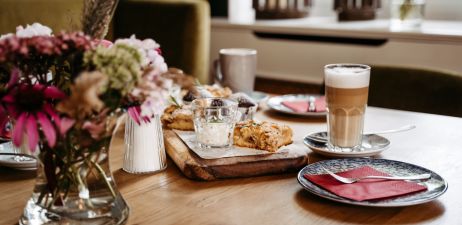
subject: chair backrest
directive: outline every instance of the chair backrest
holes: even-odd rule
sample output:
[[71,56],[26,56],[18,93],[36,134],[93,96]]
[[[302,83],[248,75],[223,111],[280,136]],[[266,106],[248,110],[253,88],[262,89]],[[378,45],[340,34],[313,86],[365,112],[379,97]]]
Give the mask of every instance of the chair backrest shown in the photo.
[[24,26],[38,22],[51,28],[52,28],[54,34],[58,34],[61,30],[72,31],[81,30],[81,20],[83,5],[83,0],[68,0],[64,1],[54,0],[53,1],[47,0],[0,0],[0,34],[13,33],[16,31],[16,27],[20,25]]
[[421,69],[397,67],[377,66],[372,66],[368,105],[389,108],[453,116],[462,117],[462,75],[445,72]]
[[176,67],[181,69],[187,73],[195,76],[203,83],[208,83],[209,79],[209,59],[210,37],[210,8],[208,2],[204,0],[125,0],[120,2],[114,18],[114,38],[128,37],[132,34],[136,34],[137,38],[152,38],[161,45],[163,55],[169,67]]

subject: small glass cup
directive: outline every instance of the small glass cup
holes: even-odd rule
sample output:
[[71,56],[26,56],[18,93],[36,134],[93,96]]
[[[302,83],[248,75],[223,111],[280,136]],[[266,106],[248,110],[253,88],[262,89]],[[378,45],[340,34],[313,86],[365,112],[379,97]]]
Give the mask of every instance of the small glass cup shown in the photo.
[[198,146],[203,149],[214,148],[228,148],[232,146],[233,142],[233,133],[235,124],[237,120],[237,110],[238,106],[237,102],[231,100],[220,98],[199,98],[201,99],[196,99],[192,102],[193,118],[197,142]]
[[257,106],[252,106],[248,107],[238,107],[239,115],[239,121],[242,121],[253,120],[254,114],[255,114],[257,110]]
[[324,70],[325,74],[325,88],[327,116],[328,132],[328,147],[330,151],[345,152],[360,151],[361,147],[365,112],[367,106],[370,72],[370,67],[366,65],[356,64],[331,64],[325,66]]

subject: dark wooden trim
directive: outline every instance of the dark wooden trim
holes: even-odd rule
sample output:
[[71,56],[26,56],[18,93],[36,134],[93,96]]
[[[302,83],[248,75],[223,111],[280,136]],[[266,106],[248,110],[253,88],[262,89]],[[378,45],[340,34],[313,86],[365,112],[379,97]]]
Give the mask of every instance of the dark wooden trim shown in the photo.
[[255,81],[255,90],[275,94],[300,94],[304,93],[317,94],[324,94],[324,86],[319,84],[305,83],[302,82],[288,81],[267,78],[257,77]]
[[389,40],[385,39],[365,38],[342,37],[336,36],[305,35],[297,34],[288,34],[276,33],[264,32],[254,31],[253,33],[257,38],[268,39],[289,40],[307,42],[333,43],[338,44],[350,44],[354,45],[373,46],[380,46],[384,44]]

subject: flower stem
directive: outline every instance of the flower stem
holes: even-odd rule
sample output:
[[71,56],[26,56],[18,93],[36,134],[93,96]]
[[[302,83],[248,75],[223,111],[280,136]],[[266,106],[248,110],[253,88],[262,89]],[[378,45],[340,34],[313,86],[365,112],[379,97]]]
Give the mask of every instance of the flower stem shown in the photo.
[[90,161],[91,164],[93,164],[100,174],[101,178],[104,179],[105,182],[113,197],[115,198],[116,196],[116,194],[113,188],[112,187],[111,183],[108,181],[106,175],[104,171],[100,166],[98,163]]

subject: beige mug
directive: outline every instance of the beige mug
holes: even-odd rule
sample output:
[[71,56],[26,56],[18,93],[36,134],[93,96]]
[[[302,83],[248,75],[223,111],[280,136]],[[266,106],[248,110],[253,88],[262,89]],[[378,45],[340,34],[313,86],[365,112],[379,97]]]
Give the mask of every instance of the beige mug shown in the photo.
[[215,78],[217,82],[224,86],[231,88],[234,92],[238,92],[251,93],[254,89],[255,78],[257,59],[257,51],[253,49],[237,48],[229,48],[227,49],[221,49],[219,52],[219,59],[214,62],[215,74]]

